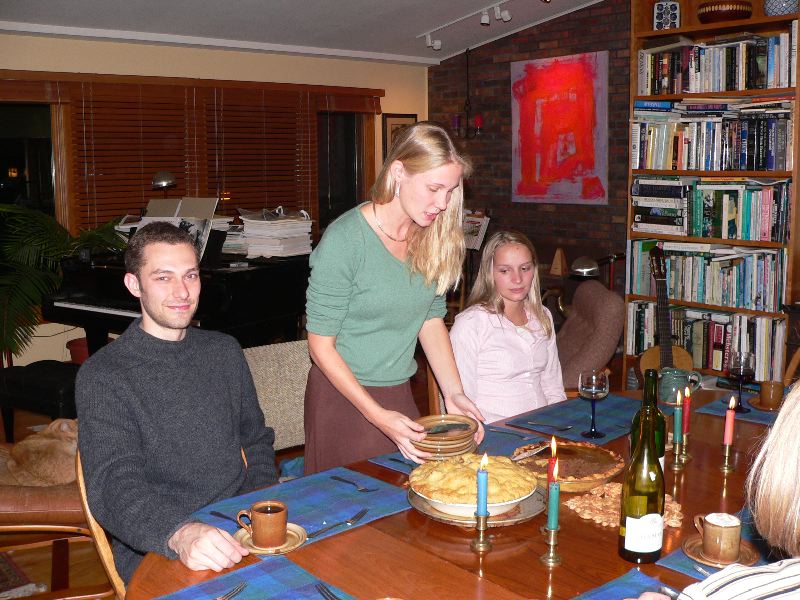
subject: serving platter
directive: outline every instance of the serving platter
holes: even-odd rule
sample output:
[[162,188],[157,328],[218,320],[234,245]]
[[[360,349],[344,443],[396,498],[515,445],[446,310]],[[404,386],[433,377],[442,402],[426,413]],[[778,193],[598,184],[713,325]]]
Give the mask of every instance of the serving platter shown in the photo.
[[[498,515],[489,517],[487,521],[489,527],[495,527],[508,526],[527,521],[544,511],[546,506],[546,499],[544,489],[537,487],[530,495],[519,501],[515,507],[508,511]],[[439,522],[473,529],[476,525],[475,515],[461,516],[443,512],[432,506],[431,502],[409,487],[408,494],[408,501],[414,509]]]

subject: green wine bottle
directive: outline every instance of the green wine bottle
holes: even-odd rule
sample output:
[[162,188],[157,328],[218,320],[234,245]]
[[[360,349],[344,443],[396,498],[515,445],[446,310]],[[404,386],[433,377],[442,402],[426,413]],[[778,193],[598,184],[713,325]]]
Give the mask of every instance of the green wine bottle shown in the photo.
[[630,443],[630,450],[632,455],[639,438],[641,415],[647,405],[654,410],[655,416],[655,441],[658,458],[663,473],[665,466],[666,419],[664,413],[657,407],[658,384],[657,371],[653,369],[648,369],[645,374],[643,393],[642,407],[634,416],[632,420]]
[[[640,419],[640,430],[631,460],[625,472],[621,494],[620,525],[618,544],[618,552],[623,559],[635,563],[652,563],[660,558],[663,542],[663,517],[665,501],[665,489],[663,472],[658,459],[655,440],[656,424],[654,407],[647,403],[643,407]],[[648,375],[656,373],[647,370],[645,390],[647,390]]]

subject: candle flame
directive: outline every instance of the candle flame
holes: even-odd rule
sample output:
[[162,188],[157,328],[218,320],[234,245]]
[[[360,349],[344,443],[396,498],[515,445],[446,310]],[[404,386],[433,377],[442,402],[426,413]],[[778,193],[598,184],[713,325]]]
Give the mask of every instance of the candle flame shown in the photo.
[[687,398],[689,398],[691,394],[691,391],[689,387],[685,387],[684,396]]
[[558,475],[558,469],[559,465],[558,463],[558,459],[556,459],[555,464],[553,470],[553,481],[557,481]]
[[488,455],[485,453],[482,458],[480,462],[480,467],[478,467],[482,470],[485,470],[488,465]]
[[557,453],[557,446],[556,441],[554,436],[551,436],[551,457],[556,457]]
[[677,395],[676,402],[679,407],[682,405],[682,397],[681,392],[682,391],[678,390]]
[[732,396],[729,402],[729,410],[734,410],[736,403],[735,397]]

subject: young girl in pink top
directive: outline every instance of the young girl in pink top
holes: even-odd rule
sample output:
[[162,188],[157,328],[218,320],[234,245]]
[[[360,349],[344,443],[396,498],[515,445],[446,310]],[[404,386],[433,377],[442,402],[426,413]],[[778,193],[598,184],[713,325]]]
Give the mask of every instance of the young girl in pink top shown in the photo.
[[466,395],[474,401],[489,423],[494,421],[565,400],[565,396],[552,318],[548,310],[542,305],[535,250],[527,237],[519,232],[503,231],[491,235],[484,248],[477,280],[468,299],[468,308],[457,316],[450,334],[456,361]]

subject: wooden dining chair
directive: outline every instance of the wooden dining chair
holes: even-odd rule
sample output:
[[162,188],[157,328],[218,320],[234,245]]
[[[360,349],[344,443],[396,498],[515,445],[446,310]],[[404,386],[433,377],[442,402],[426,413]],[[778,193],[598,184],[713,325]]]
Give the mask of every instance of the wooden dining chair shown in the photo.
[[76,480],[78,484],[82,506],[89,529],[105,572],[118,600],[124,600],[126,595],[126,587],[118,572],[115,564],[109,536],[93,516],[89,507],[83,471],[79,452],[76,452]]

